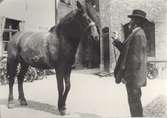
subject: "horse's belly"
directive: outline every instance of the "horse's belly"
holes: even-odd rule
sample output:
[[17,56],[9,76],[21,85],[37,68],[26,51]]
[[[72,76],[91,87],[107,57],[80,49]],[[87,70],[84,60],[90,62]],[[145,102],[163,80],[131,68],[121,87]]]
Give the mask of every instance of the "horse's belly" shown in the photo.
[[21,59],[22,57],[24,61],[30,65],[34,67],[41,68],[52,68],[52,65],[50,65],[48,56],[46,54],[36,53],[35,52],[37,51],[32,51],[31,54],[27,54],[29,53],[27,51],[23,52],[24,54],[23,56],[23,53]]

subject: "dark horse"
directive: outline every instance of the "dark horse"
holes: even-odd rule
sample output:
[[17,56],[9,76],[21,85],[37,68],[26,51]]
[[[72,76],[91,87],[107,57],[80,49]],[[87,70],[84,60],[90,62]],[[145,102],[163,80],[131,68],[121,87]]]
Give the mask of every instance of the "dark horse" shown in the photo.
[[63,115],[66,113],[65,106],[67,96],[70,89],[70,77],[72,65],[75,60],[75,55],[80,41],[80,37],[84,34],[88,35],[94,39],[98,40],[99,36],[94,22],[90,18],[87,13],[83,5],[82,5],[77,0],[77,8],[65,16],[59,23],[59,24],[51,28],[49,32],[44,33],[38,32],[39,33],[29,32],[17,32],[9,42],[8,46],[7,69],[7,77],[9,81],[9,87],[8,108],[12,107],[13,101],[13,89],[14,79],[16,75],[17,67],[19,63],[21,66],[20,71],[17,76],[18,82],[18,90],[19,94],[18,98],[21,105],[27,105],[27,103],[24,95],[23,86],[23,80],[29,66],[36,67],[42,69],[55,69],[56,73],[58,92],[59,97],[58,98],[58,109],[61,115]]

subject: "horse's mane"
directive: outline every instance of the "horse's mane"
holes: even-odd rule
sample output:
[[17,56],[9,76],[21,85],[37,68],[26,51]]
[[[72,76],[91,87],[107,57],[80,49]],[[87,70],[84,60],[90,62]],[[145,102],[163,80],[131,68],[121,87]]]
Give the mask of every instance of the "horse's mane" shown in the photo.
[[49,32],[53,32],[57,30],[61,27],[68,23],[72,22],[77,12],[77,10],[74,10],[70,12],[62,18],[60,20],[58,24],[53,26],[49,29]]
[[59,25],[68,23],[72,21],[76,15],[77,11],[78,10],[74,10],[70,12],[66,15],[64,16],[66,17],[64,17],[60,20]]

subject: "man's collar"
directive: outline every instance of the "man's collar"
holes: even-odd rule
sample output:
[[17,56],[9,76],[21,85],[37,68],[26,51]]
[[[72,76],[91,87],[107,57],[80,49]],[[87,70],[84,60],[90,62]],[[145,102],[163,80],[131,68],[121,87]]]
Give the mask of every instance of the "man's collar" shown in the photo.
[[139,29],[141,28],[139,27],[137,27],[133,29],[132,32],[134,32],[138,30]]
[[123,43],[125,43],[129,40],[132,35],[140,29],[141,29],[141,27],[137,27],[133,29],[131,33],[126,40],[123,41]]

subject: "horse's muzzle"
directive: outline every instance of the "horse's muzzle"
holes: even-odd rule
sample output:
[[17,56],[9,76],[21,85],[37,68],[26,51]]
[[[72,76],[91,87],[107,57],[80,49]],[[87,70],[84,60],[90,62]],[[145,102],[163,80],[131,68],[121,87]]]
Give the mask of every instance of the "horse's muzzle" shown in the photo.
[[97,41],[99,40],[99,36],[95,36],[91,35],[90,38]]

